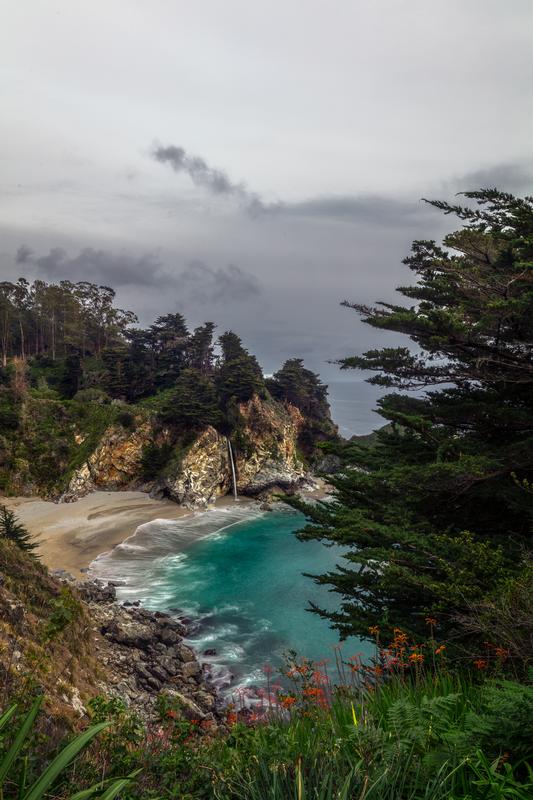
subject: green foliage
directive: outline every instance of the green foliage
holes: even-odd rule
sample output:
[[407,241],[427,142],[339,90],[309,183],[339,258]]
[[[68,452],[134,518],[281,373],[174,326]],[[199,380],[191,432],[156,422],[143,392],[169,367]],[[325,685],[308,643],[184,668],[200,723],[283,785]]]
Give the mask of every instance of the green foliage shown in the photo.
[[73,595],[69,587],[63,587],[58,598],[53,601],[53,608],[45,628],[44,633],[45,641],[49,641],[61,634],[69,625],[81,615],[81,604]]
[[16,431],[19,426],[20,416],[20,410],[17,406],[16,400],[12,393],[5,389],[0,389],[0,431],[5,432]]
[[150,442],[143,449],[141,457],[141,473],[144,480],[152,480],[159,475],[168,463],[172,453],[173,447],[171,443],[163,443],[159,445],[154,442]]
[[366,635],[368,627],[378,624],[390,632],[396,624],[420,634],[426,613],[437,613],[444,633],[466,648],[475,648],[487,635],[466,633],[465,618],[473,606],[499,594],[508,579],[522,571],[531,541],[533,506],[528,488],[533,476],[533,367],[530,343],[533,336],[533,201],[517,199],[492,190],[466,194],[476,204],[463,208],[434,203],[446,213],[456,213],[467,227],[446,237],[443,248],[430,241],[416,242],[405,263],[417,275],[416,285],[400,288],[410,305],[352,306],[370,326],[410,336],[414,348],[385,348],[342,360],[342,368],[362,368],[376,373],[370,382],[400,389],[418,389],[443,384],[447,387],[418,397],[391,393],[378,402],[381,414],[391,426],[378,432],[371,449],[356,442],[336,448],[345,466],[333,479],[335,501],[313,507],[290,501],[306,512],[311,522],[300,536],[335,542],[347,548],[350,567],[318,578],[341,596],[341,609],[330,617],[343,635]]
[[231,400],[239,402],[247,401],[255,395],[263,396],[265,392],[265,384],[262,371],[255,357],[251,355],[243,346],[240,338],[233,331],[228,331],[219,338],[219,342],[222,352],[222,363],[217,378],[217,387],[221,405],[226,408]]
[[130,411],[126,410],[122,410],[117,413],[116,418],[116,422],[120,425],[127,430],[133,430],[135,426],[135,417]]
[[0,505],[0,538],[4,538],[13,542],[22,550],[31,553],[38,547],[30,534],[20,521],[16,517],[15,513],[8,509],[5,505]]
[[165,407],[161,411],[160,417],[163,422],[173,424],[180,430],[200,430],[208,425],[218,425],[221,418],[214,385],[211,380],[194,369],[186,369],[181,374],[176,383],[175,388]]
[[[37,698],[13,735],[8,738],[4,733],[8,725],[15,717],[17,710],[16,704],[9,707],[0,718],[0,793],[3,799],[36,800],[49,796],[48,792],[83,749],[109,725],[105,721],[91,727],[75,738],[60,751],[42,773],[34,777],[28,774],[28,757],[24,755],[24,749],[33,728],[43,700],[42,696]],[[71,796],[71,800],[79,800],[97,797],[101,800],[110,800],[130,784],[134,775],[128,778],[101,782]]]
[[280,370],[274,374],[272,378],[267,381],[267,386],[273,397],[279,400],[288,402],[298,408],[304,416],[304,424],[299,439],[299,446],[307,456],[311,455],[317,443],[337,440],[338,436],[336,427],[331,419],[329,405],[327,398],[327,386],[322,383],[319,376],[304,367],[303,360],[294,358],[286,361]]

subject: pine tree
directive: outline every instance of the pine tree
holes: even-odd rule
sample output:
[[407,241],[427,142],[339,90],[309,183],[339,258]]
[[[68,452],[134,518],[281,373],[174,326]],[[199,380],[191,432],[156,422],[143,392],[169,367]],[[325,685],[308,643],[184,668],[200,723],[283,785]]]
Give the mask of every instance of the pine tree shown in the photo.
[[30,534],[24,526],[20,523],[15,514],[3,505],[0,505],[0,538],[4,538],[14,542],[21,550],[31,553],[37,549],[37,545]]
[[416,241],[405,263],[418,276],[417,284],[398,290],[413,302],[408,306],[380,304],[376,307],[351,305],[370,326],[408,335],[416,347],[375,350],[343,360],[341,367],[375,371],[370,383],[405,390],[443,386],[420,397],[394,393],[380,400],[380,414],[393,425],[379,434],[374,448],[351,444],[343,449],[344,471],[333,479],[336,501],[313,508],[300,503],[311,522],[299,535],[340,544],[348,551],[348,565],[318,579],[342,596],[340,611],[328,616],[344,635],[365,635],[369,626],[378,625],[390,632],[396,624],[417,635],[425,634],[425,615],[437,616],[442,635],[459,636],[456,620],[471,604],[485,597],[522,569],[531,543],[533,508],[529,487],[533,478],[533,198],[518,199],[493,189],[466,194],[478,205],[463,207],[432,203],[447,214],[455,213],[466,226],[445,238],[442,247],[431,241]]
[[206,322],[205,324],[196,328],[188,340],[186,354],[186,360],[187,366],[198,371],[204,376],[211,375],[213,371],[213,339],[215,324],[211,322]]
[[148,334],[150,345],[155,361],[155,380],[157,388],[165,388],[173,386],[181,371],[185,366],[187,349],[189,345],[189,334],[184,317],[179,313],[160,316],[150,328]]
[[186,369],[181,374],[176,383],[175,390],[167,404],[161,410],[160,417],[163,422],[172,424],[181,431],[195,431],[203,429],[208,425],[216,426],[221,418],[214,384],[210,379],[202,375],[198,371],[191,369]]
[[217,385],[221,404],[225,407],[230,399],[234,398],[239,402],[251,399],[255,394],[263,395],[265,391],[265,384],[262,371],[256,359],[243,347],[241,339],[233,331],[228,331],[219,338],[222,354],[222,362],[217,379]]

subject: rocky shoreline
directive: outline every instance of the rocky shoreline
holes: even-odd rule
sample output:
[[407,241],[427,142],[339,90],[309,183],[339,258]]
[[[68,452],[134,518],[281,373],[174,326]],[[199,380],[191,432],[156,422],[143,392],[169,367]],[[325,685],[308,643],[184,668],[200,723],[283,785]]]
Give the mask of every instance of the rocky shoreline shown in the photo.
[[[219,724],[221,703],[215,687],[210,680],[209,667],[201,665],[195,653],[184,641],[188,632],[187,621],[158,611],[154,612],[134,605],[121,605],[117,603],[115,586],[95,580],[74,583],[77,593],[87,606],[94,634],[95,654],[106,675],[100,681],[100,688],[104,694],[122,699],[128,707],[146,720],[155,719],[158,696],[163,693],[179,706],[185,718],[199,720],[214,728]],[[70,583],[68,576],[57,576]]]

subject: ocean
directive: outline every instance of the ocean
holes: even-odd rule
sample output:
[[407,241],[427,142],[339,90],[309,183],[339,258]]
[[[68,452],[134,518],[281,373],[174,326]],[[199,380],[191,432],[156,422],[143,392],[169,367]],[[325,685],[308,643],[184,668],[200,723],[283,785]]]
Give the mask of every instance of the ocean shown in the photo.
[[339,427],[340,434],[346,438],[356,435],[362,435],[370,433],[374,430],[385,425],[387,421],[376,413],[377,400],[387,392],[383,388],[366,383],[363,379],[359,381],[329,382],[328,387],[329,393],[328,398],[330,403],[332,418]]

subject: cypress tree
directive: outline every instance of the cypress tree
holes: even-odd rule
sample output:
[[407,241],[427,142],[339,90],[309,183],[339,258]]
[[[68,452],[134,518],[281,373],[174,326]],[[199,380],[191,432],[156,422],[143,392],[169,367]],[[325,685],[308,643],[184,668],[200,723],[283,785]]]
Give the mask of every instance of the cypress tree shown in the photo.
[[262,371],[255,357],[251,355],[243,346],[240,337],[231,331],[227,331],[218,339],[222,350],[222,362],[217,379],[217,385],[221,404],[225,407],[231,398],[235,398],[238,402],[249,400],[256,394],[263,395],[265,391],[265,384]]
[[180,431],[200,430],[208,425],[216,426],[221,418],[214,384],[211,380],[193,369],[186,369],[181,374],[176,383],[175,390],[168,402],[161,411],[160,417],[163,422],[170,423],[176,426]]
[[[313,507],[294,501],[311,520],[299,536],[338,543],[347,551],[348,565],[317,579],[342,596],[340,611],[327,615],[343,635],[366,635],[368,627],[377,625],[390,632],[397,625],[418,636],[426,633],[425,616],[437,616],[441,634],[460,637],[457,619],[468,612],[470,605],[496,592],[523,569],[531,546],[533,455],[533,198],[520,199],[490,189],[466,194],[473,203],[464,207],[434,202],[445,214],[455,214],[465,226],[445,238],[441,247],[433,241],[416,241],[404,262],[416,275],[417,283],[398,290],[412,302],[406,306],[381,303],[374,307],[349,303],[370,326],[407,335],[415,347],[386,348],[343,359],[341,368],[373,370],[371,383],[396,389],[379,402],[379,412],[392,426],[377,434],[377,443],[371,448],[352,443],[340,450],[345,465],[342,473],[332,478],[336,499]],[[401,393],[411,389],[427,389],[423,397]]]

